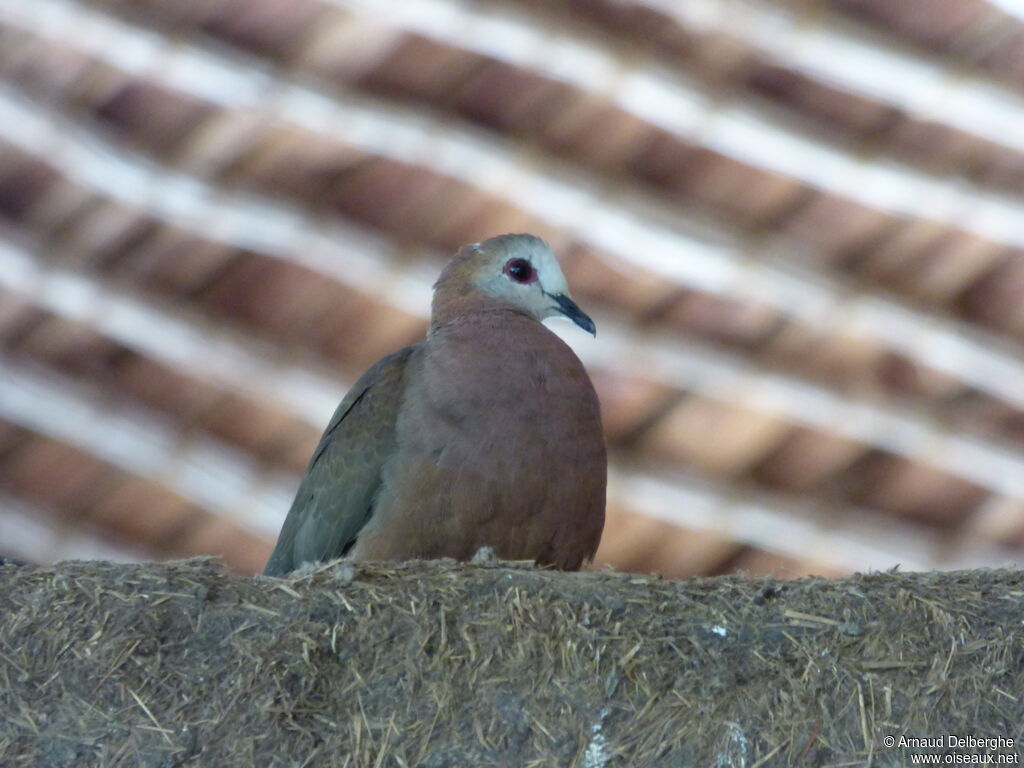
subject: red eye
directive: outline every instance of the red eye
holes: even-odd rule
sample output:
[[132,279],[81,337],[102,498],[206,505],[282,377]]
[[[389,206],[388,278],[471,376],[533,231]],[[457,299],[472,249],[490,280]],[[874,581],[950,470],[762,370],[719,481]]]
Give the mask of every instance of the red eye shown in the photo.
[[533,282],[536,278],[536,273],[532,265],[528,260],[520,258],[516,258],[508,261],[505,265],[503,270],[513,281],[523,284]]

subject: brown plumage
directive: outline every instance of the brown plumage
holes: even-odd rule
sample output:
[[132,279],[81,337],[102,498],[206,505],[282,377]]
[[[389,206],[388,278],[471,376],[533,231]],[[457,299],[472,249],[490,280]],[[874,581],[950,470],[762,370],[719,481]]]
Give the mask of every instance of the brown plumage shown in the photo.
[[264,573],[286,574],[306,562],[349,556],[362,561],[449,557],[468,560],[483,546],[491,546],[500,558],[530,560],[572,571],[594,555],[604,525],[606,458],[597,397],[584,368],[571,349],[539,321],[560,314],[593,333],[593,323],[569,298],[564,278],[547,244],[530,235],[505,235],[464,247],[446,267],[435,286],[431,323],[427,339],[384,358],[368,370],[342,401],[315,451]]

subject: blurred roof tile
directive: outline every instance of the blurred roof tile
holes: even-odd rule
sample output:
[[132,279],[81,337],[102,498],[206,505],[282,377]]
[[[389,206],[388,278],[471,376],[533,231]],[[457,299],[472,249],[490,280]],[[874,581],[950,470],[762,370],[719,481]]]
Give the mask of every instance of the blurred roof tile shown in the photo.
[[137,78],[126,78],[118,87],[114,88],[93,106],[93,114],[101,121],[132,141],[160,154],[168,153],[211,113],[212,107],[198,99],[179,91]]
[[[378,82],[379,70],[393,55],[398,62],[407,58],[417,63],[407,68],[406,75],[417,78],[413,82],[400,76],[395,78],[395,87],[409,87],[411,92],[416,93],[418,88],[428,88],[455,65],[455,59],[463,58],[457,50],[438,46],[422,36],[408,33],[384,21],[365,15],[349,13],[338,8],[332,8],[330,13],[325,13],[311,30],[301,50],[294,53],[294,66],[306,68],[323,78],[342,84],[358,81],[365,77],[382,87],[387,88],[388,78],[382,77]],[[396,49],[406,51],[406,56],[394,54]],[[417,43],[421,49],[418,53],[413,50]]]
[[520,133],[531,132],[544,123],[547,115],[557,113],[571,87],[523,67],[495,60],[481,67],[449,97],[457,110],[475,121],[500,130]]
[[753,469],[753,476],[760,482],[792,492],[805,493],[818,491],[826,483],[863,454],[864,446],[852,440],[805,427],[797,426],[789,432],[775,450],[765,456]]
[[22,153],[8,149],[0,142],[0,215],[16,218],[22,217],[59,180],[59,175],[52,167],[40,160],[29,157]]
[[0,484],[44,507],[76,509],[85,502],[91,492],[103,478],[108,469],[105,464],[79,449],[43,436],[35,435],[4,455],[0,463]]
[[680,293],[679,285],[632,262],[625,263],[616,255],[579,241],[573,241],[561,253],[560,262],[568,282],[572,285],[573,293],[580,300],[595,301],[605,304],[638,319],[645,317],[653,308],[660,306]]
[[88,511],[88,518],[92,523],[112,532],[117,536],[127,540],[139,542],[158,551],[180,551],[180,539],[184,531],[203,515],[201,511],[173,492],[150,481],[128,475],[124,473],[117,473],[115,482],[110,482],[103,493],[91,505]]
[[245,186],[265,193],[304,201],[315,206],[327,205],[331,191],[338,182],[356,171],[366,159],[366,155],[335,140],[295,126],[281,125],[267,131],[235,164],[231,176]]
[[941,50],[951,45],[990,8],[987,0],[903,0],[897,4],[884,0],[831,0],[833,5],[861,16],[893,32],[910,36],[923,45]]
[[774,451],[792,427],[778,416],[731,405],[699,396],[690,396],[679,403],[641,437],[639,445],[655,455],[699,468],[714,475],[727,477],[739,475]]
[[1019,299],[1024,293],[1024,249],[1015,249],[1004,253],[960,297],[959,306],[971,318],[997,329],[1017,335],[1024,334],[1024,303]]
[[601,403],[603,425],[608,442],[612,445],[627,443],[636,437],[668,406],[678,399],[679,393],[670,387],[636,375],[627,375],[604,368],[591,367],[589,372]]
[[236,392],[232,392],[219,399],[214,406],[204,411],[200,418],[203,428],[210,433],[251,454],[266,459],[271,459],[295,439],[296,429],[315,437],[317,430],[287,411]]
[[684,291],[660,318],[663,322],[692,336],[732,348],[752,351],[760,347],[767,338],[779,328],[781,317],[777,309],[768,305],[697,291]]
[[634,167],[643,168],[649,177],[661,178],[664,174],[658,171],[655,163],[645,163],[643,159],[649,149],[662,132],[654,126],[623,108],[610,103],[604,96],[582,92],[567,93],[558,110],[548,110],[538,133],[554,151],[564,152],[599,170],[620,171]]
[[319,0],[247,0],[243,3],[227,3],[207,15],[202,25],[204,31],[258,54],[287,59],[310,26],[319,21],[325,5]]
[[93,375],[97,372],[105,371],[118,353],[118,348],[110,339],[101,335],[91,328],[73,320],[48,315],[18,339],[15,349],[19,354],[28,356],[71,375]]
[[215,403],[221,393],[219,389],[210,383],[191,378],[186,374],[137,354],[128,353],[121,356],[109,374],[109,380],[115,389],[128,396],[149,406],[174,415],[176,419],[187,425]]
[[879,236],[890,231],[899,222],[894,216],[878,209],[823,190],[815,190],[791,215],[784,225],[787,233],[827,257],[840,258],[852,251],[872,246]]
[[229,567],[240,573],[253,574],[261,572],[270,554],[273,545],[271,541],[252,534],[233,521],[213,516],[204,516],[188,529],[177,543],[176,549],[182,553],[221,556]]
[[788,66],[784,66],[764,56],[760,56],[750,62],[752,66],[744,74],[745,83],[755,92],[780,102],[831,125],[837,125],[855,136],[881,136],[895,126],[901,114],[897,107],[848,90]]
[[147,243],[147,247],[128,267],[139,284],[170,297],[184,298],[198,295],[207,289],[237,261],[244,258],[244,252],[238,248],[202,237],[176,228],[162,226]]
[[851,501],[934,526],[945,527],[959,524],[987,498],[987,492],[977,485],[951,475],[947,472],[875,450],[866,453],[846,470],[841,482],[849,494]]
[[[374,66],[364,70],[359,82],[364,87],[377,91],[404,95],[443,103],[456,88],[465,82],[486,63],[486,58],[480,54],[435,40],[414,32],[398,31],[391,33],[374,29]],[[363,52],[357,47],[357,54]]]
[[348,293],[335,283],[324,279],[313,272],[293,263],[277,260],[255,252],[243,251],[204,290],[202,300],[205,306],[220,316],[239,321],[272,337],[295,340],[300,337],[304,332],[338,295]]

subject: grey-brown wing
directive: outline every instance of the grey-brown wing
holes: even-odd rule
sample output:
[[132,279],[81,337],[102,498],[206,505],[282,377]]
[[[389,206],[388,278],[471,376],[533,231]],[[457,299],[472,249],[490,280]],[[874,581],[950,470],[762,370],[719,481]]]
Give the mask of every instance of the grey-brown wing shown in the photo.
[[264,571],[268,575],[283,575],[310,561],[322,561],[342,556],[354,542],[359,532],[371,516],[373,503],[381,482],[381,468],[395,448],[395,425],[405,389],[407,364],[419,345],[412,345],[380,360],[361,377],[338,406],[313,455]]

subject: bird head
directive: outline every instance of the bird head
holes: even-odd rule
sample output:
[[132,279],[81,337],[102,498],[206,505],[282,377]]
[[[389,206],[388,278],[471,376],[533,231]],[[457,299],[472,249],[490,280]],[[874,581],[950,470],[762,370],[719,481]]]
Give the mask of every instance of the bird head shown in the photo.
[[566,317],[587,332],[596,335],[595,324],[570,297],[566,280],[550,247],[538,237],[528,234],[507,234],[464,246],[445,269],[435,285],[435,315],[440,301],[452,294],[464,296],[476,292],[526,313],[540,321],[552,317]]

